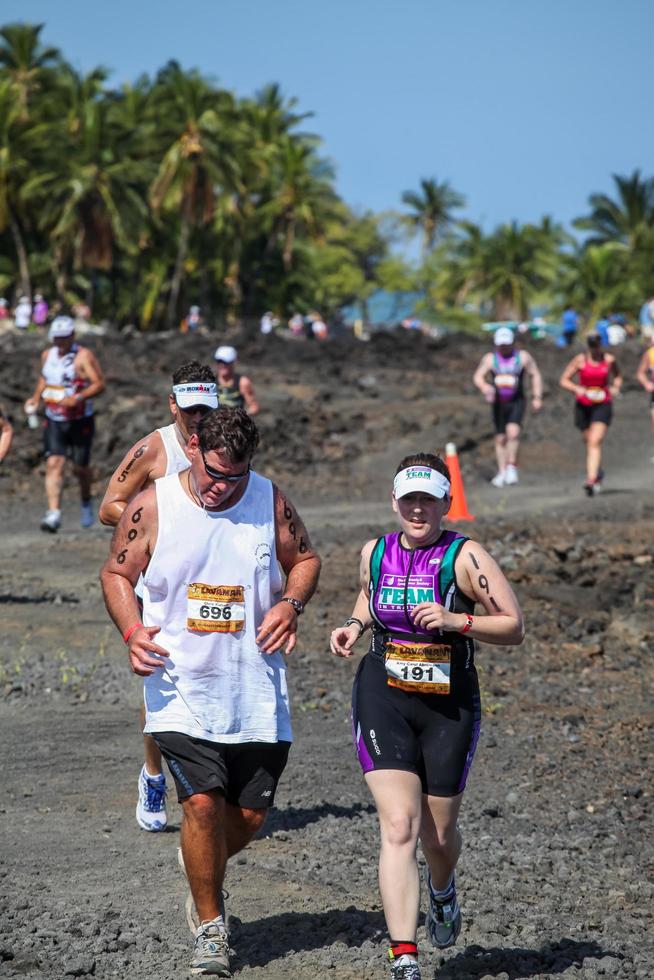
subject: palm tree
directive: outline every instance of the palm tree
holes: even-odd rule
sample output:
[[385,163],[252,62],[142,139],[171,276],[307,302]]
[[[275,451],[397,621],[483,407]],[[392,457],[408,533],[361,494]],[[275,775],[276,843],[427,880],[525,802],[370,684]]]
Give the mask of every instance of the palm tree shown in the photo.
[[522,319],[528,316],[530,304],[537,295],[555,281],[559,262],[558,243],[562,232],[546,218],[540,226],[528,224],[520,226],[515,222],[502,225],[486,237],[476,225],[466,223],[462,238],[453,245],[451,259],[443,265],[442,282],[445,293],[454,294],[459,302],[471,295],[492,302],[494,319]]
[[564,257],[561,281],[562,292],[578,309],[586,311],[591,324],[599,317],[616,310],[636,309],[642,295],[638,281],[629,271],[630,259],[628,247],[621,242],[609,241],[602,244],[578,248],[575,253]]
[[612,241],[625,243],[631,251],[635,251],[643,237],[654,229],[654,178],[642,179],[638,169],[629,176],[612,175],[617,193],[617,200],[603,194],[593,194],[589,197],[590,213],[573,221],[576,228],[592,232],[586,245],[597,245]]
[[336,199],[332,184],[333,169],[329,163],[316,155],[312,140],[287,136],[281,140],[277,148],[272,169],[272,198],[260,207],[261,217],[270,219],[271,225],[269,244],[270,249],[277,241],[281,242],[283,267],[286,274],[292,271],[296,237],[300,234],[315,238],[321,234],[326,222],[333,213]]
[[402,194],[402,202],[413,209],[413,213],[406,215],[405,220],[411,231],[422,233],[422,248],[423,258],[432,251],[436,243],[451,226],[454,220],[452,212],[465,205],[465,198],[453,189],[447,181],[440,182],[436,179],[421,179],[421,192],[407,191]]
[[164,148],[157,174],[150,187],[150,203],[155,212],[163,210],[179,214],[179,233],[177,255],[170,289],[166,323],[171,327],[175,320],[187,253],[193,228],[209,224],[215,215],[217,200],[221,194],[240,187],[237,145],[238,129],[233,98],[227,91],[213,88],[198,72],[185,73],[176,62],[171,62],[159,73],[152,104],[159,126],[157,135]]
[[148,167],[133,156],[134,132],[122,125],[111,101],[104,98],[101,89],[102,73],[98,70],[85,77],[78,76],[68,68],[60,87],[67,100],[60,103],[61,119],[50,127],[52,151],[41,172],[26,183],[24,195],[38,202],[41,227],[49,233],[58,267],[58,292],[65,297],[70,263],[75,270],[112,270],[116,246],[128,252],[136,250],[140,230],[147,214],[144,198]]
[[39,37],[44,25],[18,24],[10,24],[0,29],[0,69],[11,81],[16,95],[18,106],[18,117],[23,123],[29,116],[31,98],[38,92],[42,91],[44,81],[51,76],[48,70],[56,65],[60,58],[58,48],[41,46]]
[[21,212],[21,190],[30,171],[33,159],[30,149],[32,131],[19,123],[20,107],[16,100],[14,87],[10,79],[0,79],[0,234],[8,228],[11,234],[17,261],[20,291],[26,296],[31,296],[31,285],[27,250]]

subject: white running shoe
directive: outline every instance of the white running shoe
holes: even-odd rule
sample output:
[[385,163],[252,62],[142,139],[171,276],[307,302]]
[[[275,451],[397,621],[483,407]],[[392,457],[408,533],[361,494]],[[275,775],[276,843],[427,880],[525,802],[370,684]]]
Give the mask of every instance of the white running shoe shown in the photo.
[[494,478],[490,481],[491,485],[497,488],[502,488],[505,484],[505,474],[502,472],[498,472]]
[[391,980],[421,980],[421,972],[417,960],[405,954],[396,959],[391,961]]
[[80,514],[80,523],[82,527],[87,528],[92,526],[95,522],[95,517],[93,511],[92,503],[90,500],[86,502],[82,502]]
[[504,476],[504,481],[505,485],[513,485],[518,484],[519,480],[517,467],[512,464],[508,464],[505,471]]
[[52,509],[47,511],[41,522],[41,530],[51,533],[56,533],[60,527],[61,521],[61,511],[59,510]]
[[167,824],[166,801],[166,780],[163,773],[156,777],[147,776],[144,765],[139,775],[138,786],[138,792],[139,796],[136,811],[136,820],[141,829],[151,832],[159,832],[165,830]]

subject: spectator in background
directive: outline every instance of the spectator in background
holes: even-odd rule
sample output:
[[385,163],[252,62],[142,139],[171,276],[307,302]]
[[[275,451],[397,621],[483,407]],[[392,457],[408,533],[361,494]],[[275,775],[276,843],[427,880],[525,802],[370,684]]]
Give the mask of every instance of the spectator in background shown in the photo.
[[566,346],[571,346],[575,339],[578,331],[579,323],[579,316],[571,303],[565,309],[562,316],[562,335]]
[[31,325],[32,309],[32,305],[30,299],[23,295],[18,301],[14,311],[14,322],[17,329],[25,330]]
[[192,305],[189,309],[188,314],[182,320],[180,326],[180,331],[183,333],[193,332],[203,325],[203,319],[200,311],[200,307],[196,305]]
[[295,312],[288,322],[289,330],[293,336],[300,336],[304,334],[304,318],[302,314]]
[[271,311],[267,311],[261,318],[260,325],[260,332],[264,335],[268,335],[273,332],[273,329],[279,324],[279,320]]
[[0,320],[8,319],[9,315],[9,306],[8,301],[4,298],[0,298]]
[[311,325],[312,332],[315,339],[323,341],[327,339],[328,335],[328,327],[321,317],[316,318],[318,319],[314,319]]
[[654,296],[645,301],[641,308],[639,316],[640,327],[641,333],[644,339],[651,343],[654,342]]
[[596,323],[594,331],[599,337],[601,346],[605,347],[609,346],[609,335],[608,331],[609,325],[609,319],[603,315]]
[[40,293],[37,293],[34,298],[35,300],[33,314],[33,322],[38,326],[42,326],[46,324],[49,309],[48,304]]

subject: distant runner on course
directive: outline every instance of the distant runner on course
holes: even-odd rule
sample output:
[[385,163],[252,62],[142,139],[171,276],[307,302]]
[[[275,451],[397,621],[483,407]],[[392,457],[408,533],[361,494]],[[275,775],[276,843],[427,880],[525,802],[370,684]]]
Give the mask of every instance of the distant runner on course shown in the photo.
[[253,385],[249,378],[236,372],[237,351],[234,347],[222,345],[217,348],[214,355],[216,366],[216,379],[218,387],[218,396],[219,406],[233,408],[244,408],[251,417],[259,413],[260,408]]
[[41,375],[34,393],[25,403],[25,411],[35,413],[42,398],[45,406],[44,453],[46,460],[45,485],[48,509],[41,523],[41,529],[56,534],[61,524],[61,502],[64,468],[67,457],[71,459],[79,483],[81,498],[81,527],[90,527],[94,522],[91,498],[91,477],[90,460],[94,431],[94,412],[92,399],[105,390],[105,382],[98,360],[92,352],[75,341],[75,323],[69,316],[58,316],[53,321],[48,334],[53,346],[43,352],[41,358]]
[[[462,924],[455,883],[455,869],[463,843],[456,823],[480,731],[480,694],[474,662],[475,640],[502,645],[520,645],[524,634],[522,615],[514,593],[494,559],[479,544],[455,532],[440,528],[451,504],[449,469],[440,457],[428,453],[406,456],[397,466],[391,503],[401,529],[364,544],[360,561],[360,589],[351,617],[331,633],[330,648],[335,656],[351,657],[355,644],[368,629],[372,630],[371,644],[358,669],[352,695],[353,730],[359,761],[379,814],[382,847],[379,862],[379,884],[390,941],[389,955],[392,980],[421,980],[416,941],[421,887],[415,849],[419,839],[428,865],[428,906],[425,927],[432,944],[442,950],[455,944]],[[473,616],[476,602],[482,605],[485,615]]]
[[[160,478],[190,467],[191,458],[187,448],[190,436],[196,433],[199,422],[208,412],[217,407],[216,387],[212,368],[193,360],[181,366],[172,375],[172,391],[168,396],[168,403],[174,422],[150,433],[130,448],[110,479],[99,513],[101,523],[116,527],[126,506],[137,494]],[[143,830],[155,832],[165,830],[167,823],[166,798],[167,786],[162,767],[162,755],[156,743],[150,735],[144,734],[144,764],[139,775],[136,821]],[[145,707],[140,718],[145,727]],[[141,599],[142,587],[138,584],[137,595]]]
[[[187,443],[192,466],[156,481],[128,504],[115,531],[110,553],[101,575],[107,609],[126,642],[132,671],[145,678],[146,731],[154,736],[174,778],[183,813],[181,851],[191,890],[186,912],[195,936],[190,972],[230,978],[230,947],[222,888],[228,858],[240,852],[262,826],[286,764],[292,738],[285,658],[295,647],[299,616],[317,587],[320,564],[302,521],[289,498],[250,465],[259,440],[255,423],[244,410],[220,408],[207,414]],[[140,609],[134,587],[143,574],[143,601]],[[273,896],[270,913],[277,912]]]
[[524,390],[524,374],[529,374],[532,390],[532,411],[539,411],[542,406],[542,377],[534,359],[529,352],[516,349],[513,331],[506,327],[502,327],[494,332],[495,351],[484,354],[473,377],[473,382],[492,406],[492,414],[495,431],[495,449],[498,471],[490,483],[497,488],[517,484],[519,480],[517,464],[521,427],[526,405],[526,398]]
[[[637,379],[642,386],[650,395],[649,403],[652,428],[654,434],[654,346],[650,346],[643,354],[639,363],[637,375]],[[654,462],[654,456],[651,461]]]
[[620,393],[622,382],[620,370],[614,355],[603,351],[599,334],[590,334],[587,339],[587,352],[576,355],[565,368],[560,380],[561,387],[575,394],[574,424],[581,432],[586,448],[586,480],[583,487],[588,497],[600,492],[604,474],[601,465],[602,444],[612,420],[612,405],[614,397]]

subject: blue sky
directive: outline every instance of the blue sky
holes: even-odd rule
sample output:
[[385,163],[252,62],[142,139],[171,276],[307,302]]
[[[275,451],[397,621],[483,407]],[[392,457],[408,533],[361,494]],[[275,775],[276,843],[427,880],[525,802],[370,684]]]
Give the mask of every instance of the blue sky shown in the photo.
[[113,84],[155,71],[170,58],[211,75],[238,94],[249,95],[271,80],[279,82],[286,94],[298,97],[301,109],[316,113],[307,127],[324,137],[324,152],[336,164],[338,192],[356,209],[399,209],[402,190],[416,188],[421,177],[448,179],[467,199],[466,216],[488,229],[505,220],[534,221],[546,213],[565,223],[584,211],[591,191],[611,191],[611,173],[631,173],[636,167],[654,176],[654,61],[652,53],[654,2],[649,0],[322,0],[196,0],[187,4],[165,0],[83,0],[1,0],[0,22],[44,22],[44,43],[55,44],[78,69],[87,70],[100,63],[112,69]]

